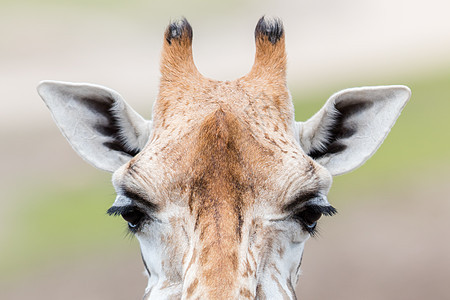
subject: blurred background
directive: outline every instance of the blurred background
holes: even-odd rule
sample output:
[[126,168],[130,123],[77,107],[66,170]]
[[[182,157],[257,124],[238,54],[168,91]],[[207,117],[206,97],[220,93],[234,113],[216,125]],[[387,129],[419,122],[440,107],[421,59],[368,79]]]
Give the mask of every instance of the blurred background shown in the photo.
[[405,84],[412,88],[412,98],[384,143],[372,159],[355,172],[336,178],[329,196],[330,201],[339,211],[339,215],[321,220],[320,235],[307,243],[303,261],[303,273],[297,289],[300,299],[450,299],[450,196],[449,177],[450,155],[450,2],[446,0],[380,0],[376,1],[354,0],[209,1],[105,0],[56,0],[26,1],[0,0],[0,206],[0,299],[141,299],[146,283],[137,242],[125,234],[125,222],[119,218],[108,217],[105,212],[115,199],[109,174],[95,169],[78,157],[60,133],[35,88],[40,80],[48,79],[101,84],[119,91],[130,104],[145,117],[150,118],[152,105],[158,91],[159,57],[165,28],[171,19],[184,15],[194,28],[194,57],[199,70],[206,76],[221,80],[238,78],[248,72],[253,62],[254,48],[253,31],[257,21],[264,14],[279,16],[284,20],[287,37],[289,86],[295,103],[297,120],[305,120],[321,107],[330,94],[345,88],[368,85]]

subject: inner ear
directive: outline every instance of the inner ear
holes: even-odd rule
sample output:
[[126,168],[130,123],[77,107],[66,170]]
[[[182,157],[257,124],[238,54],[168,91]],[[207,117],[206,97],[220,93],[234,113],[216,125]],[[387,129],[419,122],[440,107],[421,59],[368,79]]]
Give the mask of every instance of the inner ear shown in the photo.
[[410,97],[411,91],[406,86],[376,86],[347,89],[334,94],[316,114],[305,122],[300,122],[296,124],[298,132],[299,142],[304,152],[328,169],[332,175],[338,175],[346,173],[358,167],[371,157],[382,143],[397,119]]
[[117,108],[118,105],[111,101],[103,107],[104,111],[100,112],[106,116],[108,124],[99,124],[94,128],[103,134],[111,137],[111,140],[103,143],[104,145],[112,150],[121,151],[132,157],[136,156],[142,149],[145,145],[139,142],[133,134],[134,130],[129,120],[123,120],[126,116],[120,113],[120,109]]
[[101,86],[90,84],[84,84],[49,81],[43,81],[37,90],[49,108],[56,123],[75,151],[84,159],[96,167],[112,172],[124,164],[141,151],[146,144],[150,136],[151,122],[144,119],[129,106],[117,92]]
[[334,154],[345,150],[348,147],[341,140],[352,137],[358,130],[358,126],[362,125],[356,122],[352,122],[351,118],[368,110],[374,105],[374,102],[365,100],[355,99],[350,99],[350,100],[337,103],[334,106],[335,111],[332,116],[329,124],[328,125],[327,134],[322,138],[321,142],[312,147],[307,154],[314,159],[320,158],[327,154]]

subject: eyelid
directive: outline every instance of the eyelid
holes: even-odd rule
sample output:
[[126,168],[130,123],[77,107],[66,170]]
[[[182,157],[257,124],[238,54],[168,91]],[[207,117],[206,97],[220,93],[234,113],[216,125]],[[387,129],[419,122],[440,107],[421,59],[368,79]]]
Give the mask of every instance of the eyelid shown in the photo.
[[133,202],[130,198],[122,196],[123,195],[117,195],[117,196],[113,204],[112,203],[112,207],[116,207],[129,206],[133,204]]
[[121,194],[125,197],[136,201],[142,203],[146,203],[146,202],[150,203],[150,202],[147,196],[130,190],[125,188],[123,188],[120,194]]
[[307,201],[305,201],[301,207],[314,206],[324,207],[331,206],[326,196],[318,195],[318,196]]
[[291,211],[303,205],[312,199],[314,199],[318,197],[320,197],[320,193],[317,191],[303,191],[296,193],[284,206],[284,210],[287,211]]
[[306,196],[299,197],[301,198],[296,198],[285,206],[284,209],[286,212],[290,212],[300,211],[309,206],[331,206],[327,199],[327,197],[322,195],[318,193],[308,194],[308,198],[306,198]]
[[143,195],[130,190],[125,188],[122,188],[117,192],[118,194],[116,201],[119,201],[119,203],[124,203],[125,205],[129,205],[131,204],[137,206],[141,206],[147,210],[151,211],[149,212],[154,212],[158,210],[158,206],[155,203],[151,202],[147,195]]

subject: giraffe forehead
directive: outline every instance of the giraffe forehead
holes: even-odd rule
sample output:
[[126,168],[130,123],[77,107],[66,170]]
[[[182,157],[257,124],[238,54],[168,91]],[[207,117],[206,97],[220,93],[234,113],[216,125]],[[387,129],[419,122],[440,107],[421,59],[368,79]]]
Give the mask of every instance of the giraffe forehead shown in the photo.
[[[323,177],[317,164],[305,156],[295,140],[276,125],[278,132],[264,126],[257,126],[258,120],[243,118],[224,106],[218,105],[205,117],[193,124],[169,124],[169,129],[156,131],[152,140],[138,156],[132,159],[123,173],[128,181],[139,181],[138,185],[150,185],[155,198],[160,202],[176,201],[180,204],[192,206],[197,203],[214,200],[243,202],[241,206],[258,198],[273,198],[275,194],[282,197],[292,189],[306,185],[313,185]],[[261,195],[268,192],[272,194],[268,196]]]
[[[130,161],[129,168],[140,171],[140,181],[150,184],[155,194],[154,199],[161,203],[176,201],[191,208],[195,205],[201,206],[200,215],[205,212],[205,203],[222,208],[227,207],[230,215],[236,215],[257,197],[258,191],[269,190],[279,193],[283,193],[280,187],[301,178],[303,173],[308,177],[314,177],[308,160],[294,138],[293,121],[293,107],[286,85],[269,85],[243,77],[233,81],[218,81],[200,77],[192,79],[187,78],[184,87],[176,86],[162,89],[154,107],[152,139],[138,155]],[[132,169],[125,173],[135,174]],[[132,180],[137,176],[127,176]],[[240,205],[232,205],[233,200]],[[220,199],[221,206],[216,205]]]
[[[154,114],[153,119],[155,132],[159,130],[173,133],[173,128],[186,127],[183,125],[195,124],[199,126],[205,119],[209,115],[220,108],[232,113],[236,117],[242,119],[249,127],[253,126],[263,130],[271,131],[273,126],[266,128],[268,124],[277,124],[277,128],[283,128],[286,132],[293,119],[293,108],[289,92],[285,85],[276,86],[266,85],[262,82],[250,82],[245,77],[232,81],[218,81],[207,79],[202,79],[181,88],[177,86],[170,89],[161,90],[154,107]],[[179,135],[179,130],[174,131]]]

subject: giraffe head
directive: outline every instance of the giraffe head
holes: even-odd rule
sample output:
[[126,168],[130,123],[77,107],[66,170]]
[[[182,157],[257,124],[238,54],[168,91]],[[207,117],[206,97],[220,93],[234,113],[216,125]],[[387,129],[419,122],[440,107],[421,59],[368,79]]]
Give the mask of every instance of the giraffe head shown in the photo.
[[284,29],[279,19],[262,17],[255,28],[256,53],[254,65],[248,74],[234,81],[217,81],[203,77],[196,69],[192,54],[192,28],[185,19],[171,23],[166,30],[161,63],[161,78],[159,95],[154,107],[152,121],[141,118],[114,90],[91,84],[78,84],[49,81],[42,82],[38,89],[62,132],[80,156],[96,167],[112,172],[117,198],[108,211],[110,215],[121,215],[140,242],[143,261],[149,278],[144,299],[237,299],[295,299],[294,288],[297,282],[305,242],[314,234],[318,218],[336,213],[326,198],[333,176],[351,171],[366,161],[379,147],[410,97],[409,88],[402,86],[389,86],[348,89],[333,95],[317,113],[306,122],[295,122],[292,102],[286,83],[286,61]]

